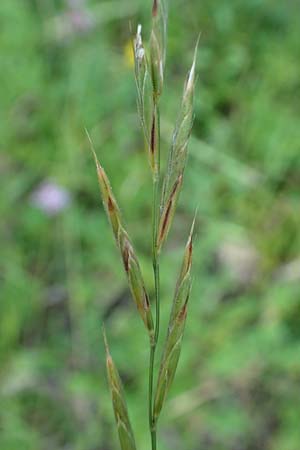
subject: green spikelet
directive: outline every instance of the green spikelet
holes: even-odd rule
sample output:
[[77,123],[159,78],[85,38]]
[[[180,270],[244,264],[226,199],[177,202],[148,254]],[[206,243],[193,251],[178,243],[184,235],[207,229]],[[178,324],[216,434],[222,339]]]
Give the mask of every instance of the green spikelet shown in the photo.
[[157,242],[158,252],[160,252],[162,246],[167,236],[171,226],[177,204],[178,199],[182,184],[183,178],[181,173],[176,180],[168,198],[164,206],[163,206],[160,218],[157,238]]
[[149,161],[153,176],[157,176],[159,161],[159,132],[158,101],[162,91],[163,83],[165,59],[166,47],[166,23],[167,17],[164,2],[161,0],[154,0],[152,10],[152,26],[149,45],[149,51],[148,58],[142,40],[142,30],[141,25],[138,25],[137,32],[134,42],[135,75],[137,90],[137,97],[138,111],[147,146]]
[[138,112],[142,127],[148,151],[149,164],[153,172],[155,171],[155,160],[153,152],[151,148],[151,137],[153,126],[154,103],[153,98],[153,90],[150,69],[142,39],[142,28],[140,24],[138,27],[136,36],[134,42],[135,77],[137,90],[137,100]]
[[122,257],[125,271],[127,275],[130,289],[138,310],[148,331],[152,340],[153,332],[153,322],[148,295],[146,290],[138,261],[127,233],[121,226],[119,230],[118,242]]
[[111,393],[112,403],[119,437],[120,445],[122,450],[136,450],[136,446],[132,428],[130,422],[126,403],[122,383],[117,369],[112,359],[109,349],[105,332],[103,328],[103,333],[106,352],[106,358],[107,376]]
[[184,87],[182,101],[180,110],[175,129],[173,133],[172,144],[169,152],[167,170],[164,180],[161,204],[161,213],[158,238],[158,247],[160,251],[163,244],[166,239],[169,232],[182,185],[184,170],[186,165],[188,149],[188,142],[192,128],[194,111],[193,110],[193,105],[195,81],[195,69],[198,43],[197,41],[192,66],[187,76]]
[[154,0],[152,10],[152,28],[150,38],[150,59],[151,75],[153,87],[153,93],[155,98],[157,98],[161,95],[163,86],[164,72],[165,59],[166,49],[166,26],[167,16],[163,0]]
[[187,312],[187,308],[191,287],[191,283],[192,245],[193,232],[195,220],[194,219],[185,249],[181,270],[178,278],[170,316],[167,337],[165,343],[159,371],[154,404],[154,418],[156,422],[160,413],[171,385],[174,378],[180,354],[183,335],[185,326]]

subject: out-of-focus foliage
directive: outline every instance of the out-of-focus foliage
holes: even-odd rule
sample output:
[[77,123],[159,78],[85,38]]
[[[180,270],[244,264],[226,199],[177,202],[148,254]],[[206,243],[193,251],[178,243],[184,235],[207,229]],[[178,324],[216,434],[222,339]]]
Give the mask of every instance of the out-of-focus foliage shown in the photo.
[[[105,319],[112,352],[125,385],[138,449],[148,449],[146,398],[148,356],[147,337],[130,299],[118,254],[100,202],[95,169],[83,128],[88,127],[102,162],[110,178],[136,248],[148,289],[153,293],[150,253],[151,180],[137,115],[129,25],[136,26],[139,21],[150,24],[150,1],[101,0],[0,0],[0,38],[1,60],[0,82],[1,264],[0,336],[0,448],[4,450],[35,449],[94,450],[118,448],[105,373],[105,356],[101,336],[101,321]],[[162,262],[162,305],[163,325],[167,325],[182,249],[195,206],[199,206],[193,287],[180,365],[160,422],[160,450],[300,450],[300,379],[300,126],[300,87],[299,2],[295,0],[174,0],[170,2],[165,88],[162,104],[163,156],[167,155],[173,126],[179,106],[183,80],[192,60],[197,33],[202,30],[197,67],[196,112],[188,166],[178,212]],[[48,183],[58,187],[52,192],[69,194],[53,208]],[[47,183],[42,195],[36,192]]]

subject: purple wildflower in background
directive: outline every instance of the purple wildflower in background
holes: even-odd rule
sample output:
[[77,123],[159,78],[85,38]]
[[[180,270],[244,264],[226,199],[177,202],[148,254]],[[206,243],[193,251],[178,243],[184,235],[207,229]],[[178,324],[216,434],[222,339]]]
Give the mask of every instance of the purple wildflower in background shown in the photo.
[[71,201],[70,193],[64,188],[53,182],[49,181],[43,181],[31,195],[31,203],[36,207],[45,213],[50,216],[54,216],[68,207]]
[[92,18],[90,14],[86,8],[86,4],[85,0],[67,0],[68,9],[67,16],[69,21],[69,25],[71,26],[73,32],[84,32],[89,31],[93,24]]
[[82,0],[65,0],[65,7],[63,11],[51,20],[52,22],[49,28],[51,35],[53,35],[56,40],[63,42],[67,42],[71,39],[83,35],[93,29],[95,25],[95,20],[91,13],[88,9],[86,5],[86,1]]
[[78,32],[78,33],[82,32],[86,32],[90,30],[91,29],[93,25],[93,21],[89,13],[83,10],[77,9],[72,9],[68,14],[69,21],[72,28],[73,32]]

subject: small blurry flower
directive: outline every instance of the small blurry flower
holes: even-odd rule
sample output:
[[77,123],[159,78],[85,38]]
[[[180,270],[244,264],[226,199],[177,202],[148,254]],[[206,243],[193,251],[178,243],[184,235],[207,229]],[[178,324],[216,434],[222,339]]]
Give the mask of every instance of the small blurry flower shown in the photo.
[[55,40],[61,41],[63,42],[76,37],[83,35],[87,33],[93,29],[95,25],[95,21],[92,15],[89,10],[85,7],[84,2],[81,1],[69,0],[68,5],[65,11],[54,18],[50,24],[49,28],[49,32],[52,36],[54,33]]
[[71,201],[70,193],[64,188],[51,181],[45,181],[40,184],[32,194],[30,200],[32,205],[33,205],[48,215],[53,216],[59,213],[68,207]]
[[68,17],[70,25],[72,29],[73,33],[83,33],[88,31],[92,28],[93,24],[93,21],[91,16],[87,11],[73,8],[68,14]]
[[129,40],[128,41],[124,47],[124,51],[123,49],[124,55],[125,63],[128,68],[132,68],[134,65],[134,54],[132,42],[133,41]]
[[86,0],[66,0],[66,15],[70,22],[73,26],[75,30],[73,31],[85,31],[85,27],[89,27],[91,21],[91,17],[87,9]]

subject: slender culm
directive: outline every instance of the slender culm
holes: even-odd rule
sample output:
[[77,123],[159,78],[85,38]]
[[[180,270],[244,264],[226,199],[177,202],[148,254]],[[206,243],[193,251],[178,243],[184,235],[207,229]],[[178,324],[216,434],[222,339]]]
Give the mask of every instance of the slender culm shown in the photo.
[[[112,190],[108,177],[98,160],[91,140],[88,136],[95,161],[103,203],[119,250],[130,290],[137,309],[149,336],[148,416],[151,445],[152,450],[157,450],[157,422],[176,372],[186,320],[188,301],[190,296],[194,221],[185,247],[182,265],[176,284],[167,333],[154,391],[155,376],[154,371],[156,356],[156,349],[160,333],[160,253],[171,227],[183,181],[184,171],[187,159],[188,140],[191,132],[193,117],[193,106],[197,44],[192,65],[185,82],[181,105],[170,148],[166,173],[161,176],[160,149],[160,99],[163,91],[166,48],[166,37],[167,15],[164,0],[154,0],[152,6],[152,24],[149,45],[144,47],[142,36],[142,26],[138,25],[133,47],[134,53],[138,113],[145,140],[153,186],[152,201],[152,256],[154,297],[151,302],[144,282],[137,255],[124,225],[120,210]],[[107,373],[120,443],[122,450],[135,450],[136,446],[133,430],[130,422],[120,377],[110,354],[106,336],[104,332]]]

